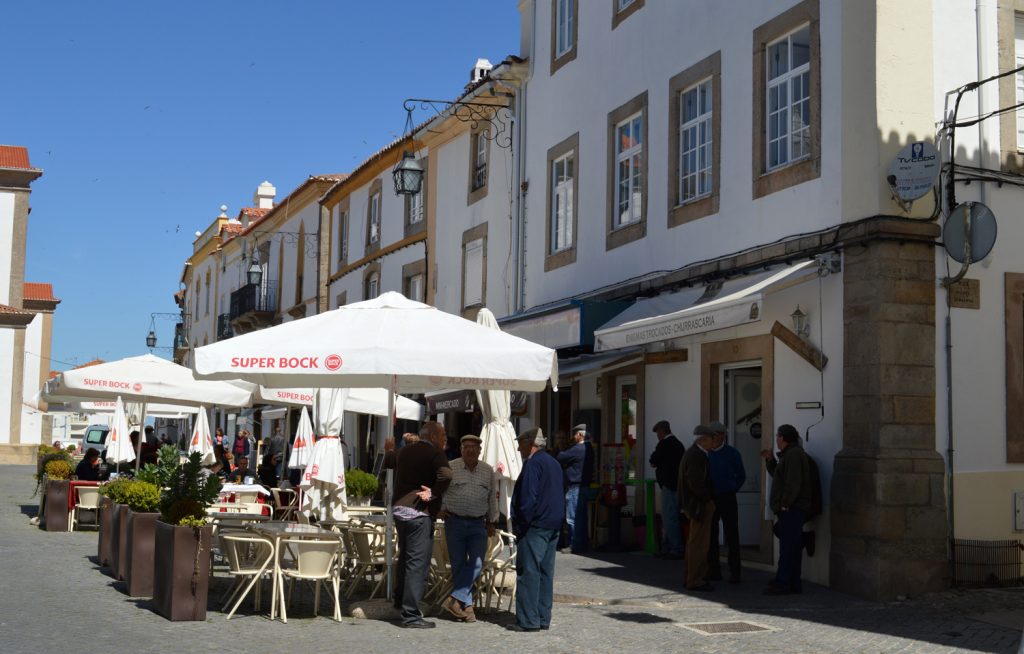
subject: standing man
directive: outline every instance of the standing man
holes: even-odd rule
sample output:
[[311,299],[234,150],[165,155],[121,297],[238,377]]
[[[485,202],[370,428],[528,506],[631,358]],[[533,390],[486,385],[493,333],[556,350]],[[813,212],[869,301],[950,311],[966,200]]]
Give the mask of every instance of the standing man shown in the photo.
[[744,466],[739,451],[726,443],[727,431],[723,423],[719,421],[713,421],[706,426],[714,433],[712,445],[709,457],[715,509],[711,526],[709,554],[710,580],[721,580],[722,576],[719,548],[719,521],[723,526],[725,541],[728,547],[729,583],[739,583],[741,578],[741,563],[739,543],[738,510],[736,492],[742,487],[746,479]]
[[432,553],[434,520],[440,509],[442,496],[452,480],[452,471],[444,452],[447,438],[444,427],[436,422],[428,421],[423,424],[419,432],[421,440],[401,448],[394,457],[395,471],[393,509],[400,553],[397,570],[394,606],[401,610],[401,626],[405,628],[435,628],[435,623],[424,620],[418,605],[424,594]]
[[[276,426],[269,443],[268,453],[272,458],[276,456],[278,462],[276,468],[276,474],[279,478],[283,477],[285,461],[287,458],[287,441],[283,434],[280,426]],[[346,457],[345,461],[349,461],[348,457]]]
[[663,535],[660,552],[656,556],[669,559],[683,559],[683,546],[680,526],[679,507],[677,496],[680,465],[685,452],[685,446],[672,434],[669,422],[661,419],[654,426],[652,431],[657,435],[658,442],[649,460],[656,473],[656,480],[661,488],[661,504]]
[[[581,541],[577,533],[577,508],[579,504],[581,487],[586,459],[586,424],[579,424],[573,427],[570,447],[558,453],[557,460],[564,470],[565,484],[565,513],[568,530],[569,547],[573,553],[577,553],[577,546]],[[586,530],[586,521],[585,517],[579,528],[582,532]]]
[[482,441],[479,436],[469,434],[460,439],[461,458],[451,461],[452,481],[443,498],[439,515],[445,522],[445,534],[452,571],[453,588],[450,595],[442,602],[442,607],[457,619],[466,622],[476,622],[471,589],[482,570],[489,537],[495,533],[494,524],[498,517],[497,494],[494,471],[490,465],[479,460]]
[[710,535],[710,526],[714,511],[708,454],[712,441],[712,432],[705,426],[699,425],[694,429],[695,443],[684,454],[680,468],[678,486],[680,490],[683,509],[690,521],[690,525],[686,549],[686,589],[697,591],[711,591],[715,588],[707,581],[708,571],[707,555]]
[[810,464],[807,455],[801,446],[799,434],[793,425],[783,424],[777,429],[776,444],[779,450],[778,462],[770,449],[760,452],[765,460],[767,471],[773,478],[769,505],[777,517],[776,534],[781,542],[776,578],[765,588],[764,593],[771,595],[796,594],[802,592],[801,572],[802,560],[802,528],[812,504],[812,487],[810,481]]
[[517,572],[516,623],[506,627],[510,631],[531,632],[549,628],[551,620],[555,555],[559,532],[564,516],[563,489],[563,475],[559,463],[544,449],[547,443],[540,428],[531,428],[518,436],[519,450],[525,462],[514,488],[511,504],[511,525],[518,544],[516,566]]

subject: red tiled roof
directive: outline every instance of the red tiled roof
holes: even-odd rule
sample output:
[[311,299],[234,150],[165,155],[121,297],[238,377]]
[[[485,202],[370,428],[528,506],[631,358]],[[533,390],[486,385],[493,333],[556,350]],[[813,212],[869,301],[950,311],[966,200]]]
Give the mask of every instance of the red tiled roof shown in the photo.
[[349,177],[349,173],[337,173],[333,174],[315,175],[311,177],[314,179],[319,179],[333,181],[343,181]]
[[34,316],[36,312],[23,310],[8,305],[0,304],[0,314],[18,315],[29,316]]
[[221,230],[222,234],[228,234],[233,235],[238,234],[242,232],[244,228],[240,223],[234,223],[230,222],[223,225]]
[[74,369],[79,369],[93,366],[105,363],[105,361],[101,359],[95,359],[75,367]]
[[52,284],[48,283],[23,282],[23,296],[25,300],[31,300],[56,302],[60,301],[53,294]]
[[48,375],[48,379],[53,379],[60,375],[62,373],[59,371],[50,371]]
[[240,212],[240,216],[247,216],[257,218],[265,216],[272,209],[268,208],[243,207]]
[[27,147],[20,146],[0,145],[0,168],[12,168],[28,170],[33,170],[29,162]]

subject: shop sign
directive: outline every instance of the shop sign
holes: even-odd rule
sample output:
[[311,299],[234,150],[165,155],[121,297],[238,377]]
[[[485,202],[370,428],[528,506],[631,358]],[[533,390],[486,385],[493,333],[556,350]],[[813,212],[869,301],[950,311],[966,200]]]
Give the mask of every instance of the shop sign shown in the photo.
[[694,307],[674,313],[624,324],[606,331],[596,333],[597,350],[605,350],[635,346],[683,337],[758,321],[761,313],[761,295],[752,295],[728,304],[705,307]]

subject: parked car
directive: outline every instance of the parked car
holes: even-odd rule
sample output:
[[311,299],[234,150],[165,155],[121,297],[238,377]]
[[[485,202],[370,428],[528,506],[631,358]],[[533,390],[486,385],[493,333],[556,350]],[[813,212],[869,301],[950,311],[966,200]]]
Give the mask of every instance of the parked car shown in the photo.
[[105,461],[106,440],[110,430],[110,426],[103,424],[94,424],[87,427],[82,441],[82,446],[83,452],[91,448],[95,448],[100,452],[101,458]]

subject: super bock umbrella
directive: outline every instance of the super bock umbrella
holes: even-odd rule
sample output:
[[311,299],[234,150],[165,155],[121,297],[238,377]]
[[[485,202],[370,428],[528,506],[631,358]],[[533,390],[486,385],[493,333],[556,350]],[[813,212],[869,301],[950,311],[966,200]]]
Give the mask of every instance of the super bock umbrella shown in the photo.
[[130,462],[136,459],[136,454],[130,441],[127,421],[122,400],[119,395],[116,400],[114,415],[107,438],[105,459],[110,463],[118,464],[124,462]]
[[307,409],[303,407],[293,443],[288,463],[289,468],[305,469],[310,460],[311,453],[313,448],[313,430]]
[[201,406],[197,415],[194,428],[189,443],[189,453],[196,452],[200,453],[202,465],[207,466],[213,464],[215,460],[213,440],[211,434],[206,410]]

